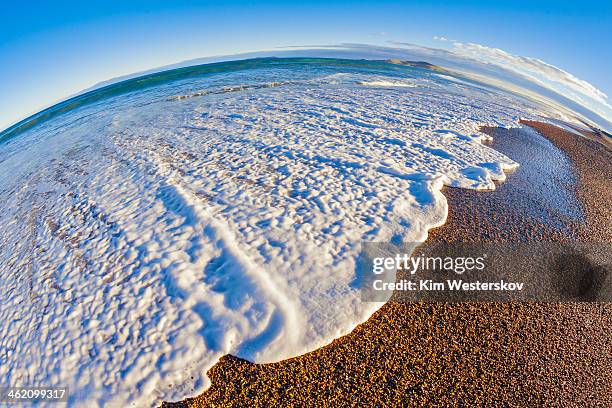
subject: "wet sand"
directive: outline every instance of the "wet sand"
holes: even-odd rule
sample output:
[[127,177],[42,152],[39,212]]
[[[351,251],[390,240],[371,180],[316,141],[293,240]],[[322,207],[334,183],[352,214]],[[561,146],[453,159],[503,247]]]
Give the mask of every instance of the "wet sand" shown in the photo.
[[[411,303],[389,302],[351,333],[314,352],[277,363],[255,364],[230,356],[225,357],[208,372],[213,386],[200,396],[167,406],[399,406],[612,406],[612,303]],[[612,242],[612,160],[611,153],[601,144],[549,125],[528,122],[549,139],[542,138],[531,129],[484,129],[495,138],[491,146],[520,162],[521,166],[491,193],[447,188],[443,191],[449,201],[449,217],[445,225],[432,231],[425,246],[438,242],[511,241],[569,241],[576,240]]]

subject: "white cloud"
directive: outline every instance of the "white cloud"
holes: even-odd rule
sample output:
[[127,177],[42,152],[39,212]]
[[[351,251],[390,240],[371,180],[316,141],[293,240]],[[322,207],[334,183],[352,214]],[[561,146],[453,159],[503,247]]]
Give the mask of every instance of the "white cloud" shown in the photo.
[[393,46],[376,46],[365,44],[342,44],[331,46],[312,46],[320,52],[324,49],[334,52],[326,56],[346,58],[422,60],[457,72],[477,74],[482,78],[486,77],[496,80],[498,85],[505,84],[502,88],[512,85],[512,91],[529,92],[532,96],[534,92],[548,101],[564,107],[588,122],[612,132],[612,107],[609,103],[607,95],[591,84],[561,69],[534,58],[516,56],[502,50],[471,43],[465,44],[452,39],[447,39],[444,49],[424,46],[406,42],[388,41]]
[[612,112],[612,107],[609,103],[607,95],[588,82],[578,78],[562,69],[535,58],[526,57],[513,55],[503,50],[472,43],[454,42],[452,51],[456,54],[476,60],[482,63],[498,66],[515,73],[539,85],[552,90],[573,100],[577,103],[588,108],[610,120]]
[[[521,89],[536,93],[548,100],[564,106],[579,116],[612,133],[612,107],[609,103],[607,95],[589,83],[561,69],[534,58],[516,56],[499,49],[471,43],[464,43],[437,35],[433,39],[445,42],[441,48],[428,47],[406,42],[387,41],[391,46],[350,43],[331,45],[308,45],[284,47],[272,50],[194,59],[118,78],[101,83],[88,90],[145,74],[171,69],[208,63],[239,59],[276,56],[281,57],[301,57],[305,56],[358,59],[399,59],[425,61],[457,72],[475,74],[482,78],[492,78],[498,80],[497,84],[517,86]],[[574,102],[568,105],[568,99]]]

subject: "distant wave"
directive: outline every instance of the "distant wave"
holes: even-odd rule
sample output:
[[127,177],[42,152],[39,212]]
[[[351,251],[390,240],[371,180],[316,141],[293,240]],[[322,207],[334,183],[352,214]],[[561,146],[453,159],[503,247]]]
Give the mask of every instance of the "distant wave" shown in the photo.
[[70,405],[154,406],[201,392],[209,384],[205,373],[227,352],[258,362],[276,361],[313,350],[352,330],[382,305],[360,300],[358,260],[362,241],[423,242],[431,228],[445,223],[448,205],[440,190],[444,185],[476,189],[493,189],[517,163],[480,142],[488,137],[478,131],[482,125],[517,126],[520,118],[535,118],[539,107],[513,95],[463,79],[456,82],[427,69],[384,62],[311,58],[240,61],[164,72],[108,86],[65,102],[13,130],[12,138],[0,146],[0,247],[12,249],[0,253],[0,350],[12,350],[0,357],[0,384],[29,383],[70,386]]
[[169,100],[181,100],[190,98],[203,96],[210,95],[218,95],[226,93],[238,92],[243,91],[277,87],[292,84],[288,81],[286,82],[273,82],[262,84],[250,85],[246,85],[228,86],[218,89],[205,90],[189,94],[173,96],[167,99]]
[[375,80],[371,81],[358,82],[361,85],[367,86],[390,87],[415,87],[419,86],[416,83],[408,81],[392,80]]

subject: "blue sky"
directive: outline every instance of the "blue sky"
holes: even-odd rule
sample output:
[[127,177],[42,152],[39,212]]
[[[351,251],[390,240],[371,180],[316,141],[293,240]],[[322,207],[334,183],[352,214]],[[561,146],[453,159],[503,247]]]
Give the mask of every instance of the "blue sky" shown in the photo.
[[126,2],[96,1],[23,2],[13,1],[3,4],[0,14],[0,129],[50,104],[104,80],[127,74],[198,57],[238,53],[286,46],[353,42],[384,45],[394,41],[415,43],[444,48],[444,42],[433,40],[434,36],[500,48],[512,54],[539,58],[589,82],[608,95],[612,94],[612,78],[610,74],[612,26],[612,2],[516,1],[448,1],[444,2],[374,1],[333,2],[329,1],[282,2],[244,1],[214,2],[134,0]]

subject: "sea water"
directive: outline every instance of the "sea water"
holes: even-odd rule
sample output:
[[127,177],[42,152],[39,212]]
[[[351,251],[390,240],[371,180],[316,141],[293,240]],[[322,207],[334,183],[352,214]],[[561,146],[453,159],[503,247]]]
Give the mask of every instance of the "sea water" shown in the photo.
[[482,125],[516,127],[520,118],[532,118],[536,108],[511,95],[433,71],[381,62],[322,59],[264,59],[202,66],[149,75],[87,93],[41,113],[0,135],[0,346],[0,384],[17,386],[69,386],[69,403],[90,407],[96,404],[149,406],[198,394],[208,386],[206,371],[227,353],[258,362],[277,361],[313,350],[347,333],[382,305],[360,301],[355,263],[362,241],[424,241],[430,228],[444,224],[448,205],[440,189],[445,186],[492,190],[517,163],[482,143],[488,137],[478,131]]

